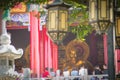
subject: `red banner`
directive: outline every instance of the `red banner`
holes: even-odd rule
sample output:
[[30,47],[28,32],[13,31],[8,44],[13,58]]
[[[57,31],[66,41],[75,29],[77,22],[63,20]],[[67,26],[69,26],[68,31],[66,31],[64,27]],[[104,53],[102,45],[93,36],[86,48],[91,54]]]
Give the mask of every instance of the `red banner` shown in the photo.
[[104,47],[104,63],[108,65],[108,47],[107,43],[108,39],[107,41],[107,35],[105,34],[103,35],[103,39],[104,43],[103,41]]
[[39,78],[44,71],[46,67],[50,68],[54,68],[52,69],[57,70],[58,66],[58,49],[57,45],[56,45],[52,42],[48,36],[46,27],[43,27],[41,31],[39,28],[40,28],[39,21],[40,23],[40,19],[38,19],[38,18],[33,15],[35,15],[38,13],[34,11],[30,13],[30,35],[31,33],[30,38],[31,42],[30,44],[31,48],[30,49],[30,62],[31,66],[32,74],[33,77],[37,77]]
[[120,49],[115,49],[115,55],[114,53],[115,57],[115,65],[116,73],[117,75],[120,71]]
[[40,72],[39,68],[40,64],[39,60],[40,62],[39,57],[39,36],[38,25],[38,21],[37,17],[33,16],[35,15],[39,12],[34,11],[32,12],[30,12],[30,20],[31,18],[30,23],[30,35],[31,39],[30,46],[31,47],[30,50],[30,63],[31,65],[30,66],[33,73],[35,77],[39,77],[40,75],[40,73],[39,70]]

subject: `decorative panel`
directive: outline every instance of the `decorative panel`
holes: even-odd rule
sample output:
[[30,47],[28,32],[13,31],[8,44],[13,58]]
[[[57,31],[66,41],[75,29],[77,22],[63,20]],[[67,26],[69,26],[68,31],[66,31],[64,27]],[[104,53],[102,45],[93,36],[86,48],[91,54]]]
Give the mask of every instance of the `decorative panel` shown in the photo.
[[67,22],[67,13],[68,15],[67,11],[60,11],[60,21],[59,19],[60,24],[61,28],[60,26],[61,29],[60,30],[66,31],[68,29],[66,27],[68,26],[66,22]]
[[27,26],[31,25],[30,24],[30,20],[29,13],[18,13],[14,14],[11,14],[10,18],[12,19],[9,21],[8,20],[6,24],[8,25],[6,25],[8,29],[14,29],[27,28]]
[[57,11],[55,10],[53,11],[49,11],[50,16],[49,17],[49,21],[52,21],[49,23],[52,23],[47,26],[51,26],[49,28],[49,30],[57,30],[57,25],[59,24],[55,22],[58,20],[57,15]]
[[120,18],[118,16],[116,19],[116,36],[119,36],[120,34],[120,27],[119,29],[120,25]]
[[23,13],[27,11],[27,7],[26,7],[25,3],[21,2],[23,3],[21,3],[17,5],[9,11],[12,13]]

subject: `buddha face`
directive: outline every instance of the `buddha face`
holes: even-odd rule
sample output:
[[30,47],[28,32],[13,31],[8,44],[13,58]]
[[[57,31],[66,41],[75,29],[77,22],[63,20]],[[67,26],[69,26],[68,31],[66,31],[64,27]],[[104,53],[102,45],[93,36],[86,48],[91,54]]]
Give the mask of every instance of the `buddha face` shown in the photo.
[[76,58],[76,53],[73,49],[70,54],[71,59],[72,58]]

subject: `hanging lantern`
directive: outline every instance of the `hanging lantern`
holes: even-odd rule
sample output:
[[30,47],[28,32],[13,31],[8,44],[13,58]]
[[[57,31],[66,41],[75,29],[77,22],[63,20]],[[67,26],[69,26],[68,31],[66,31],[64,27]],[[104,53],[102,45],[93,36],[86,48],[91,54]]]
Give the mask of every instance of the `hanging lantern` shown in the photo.
[[90,0],[89,3],[89,13],[90,11],[89,16],[89,21],[92,26],[96,28],[95,29],[101,33],[105,33],[110,26],[111,23],[110,18],[110,1],[108,0]]
[[57,43],[57,44],[61,43],[68,30],[68,8],[71,7],[60,0],[53,0],[55,1],[51,4],[48,4],[46,8],[47,10],[48,8],[48,16],[47,27],[50,38],[55,42],[53,43]]
[[116,7],[114,14],[115,12],[115,20],[116,24],[115,27],[115,32],[116,44],[116,48],[120,48],[120,2],[117,0],[116,3],[115,7]]
[[115,27],[116,35],[116,48],[120,48],[120,16],[118,17],[116,17],[116,29]]

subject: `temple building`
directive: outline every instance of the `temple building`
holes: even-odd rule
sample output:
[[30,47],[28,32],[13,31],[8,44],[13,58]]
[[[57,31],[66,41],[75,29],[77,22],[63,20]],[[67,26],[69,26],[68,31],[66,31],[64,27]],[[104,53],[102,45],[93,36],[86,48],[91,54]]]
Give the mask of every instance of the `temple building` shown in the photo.
[[[111,78],[115,77],[110,75],[117,75],[120,71],[120,57],[119,52],[120,54],[119,44],[119,37],[116,37],[115,31],[115,27],[110,27],[104,34],[104,30],[102,30],[102,32],[97,31],[99,30],[96,26],[97,23],[101,26],[104,27],[108,25],[106,21],[99,21],[95,23],[93,16],[90,17],[92,26],[95,26],[96,30],[93,30],[85,36],[85,40],[78,40],[78,35],[73,33],[72,31],[67,32],[66,26],[68,26],[72,28],[78,26],[78,22],[76,21],[72,23],[69,26],[66,22],[68,21],[68,16],[71,12],[72,10],[68,8],[72,6],[69,5],[64,3],[57,3],[57,0],[54,0],[56,1],[51,2],[44,7],[45,8],[45,12],[41,13],[38,10],[41,6],[33,4],[29,5],[26,5],[26,4],[22,2],[17,5],[13,8],[10,9],[10,20],[7,20],[4,25],[2,21],[3,13],[2,9],[0,12],[0,35],[4,37],[3,33],[7,34],[6,38],[8,38],[10,42],[9,42],[7,46],[9,46],[8,50],[4,50],[3,51],[1,46],[5,45],[4,44],[4,38],[3,41],[3,45],[2,43],[2,39],[0,42],[0,65],[4,64],[7,65],[7,70],[2,71],[2,72],[6,72],[8,71],[8,67],[11,66],[15,68],[15,71],[19,71],[19,68],[30,68],[32,76],[33,77],[40,77],[45,70],[46,67],[55,69],[53,70],[55,71],[60,70],[62,73],[66,67],[71,71],[73,67],[77,67],[79,69],[83,63],[88,70],[88,74],[92,74],[92,70],[93,72],[95,65],[99,65],[101,69],[103,64],[109,65],[108,66],[110,79]],[[116,26],[118,26],[120,22],[119,23],[119,19],[117,23],[116,21]],[[81,14],[79,14],[77,18],[81,18]],[[100,15],[104,17],[105,15],[101,13]],[[56,25],[60,27],[60,29],[56,28]],[[117,29],[118,33],[120,32],[120,29]],[[90,0],[91,3],[88,5],[92,4],[92,1],[93,0]],[[113,26],[111,22],[109,25]],[[118,39],[118,40],[116,42],[115,39]],[[91,11],[91,15],[93,11]],[[3,56],[5,58],[1,58]],[[1,72],[1,68],[0,66],[0,70]],[[10,48],[11,51],[9,51]],[[49,28],[47,27],[50,26]],[[4,63],[1,62],[6,62]]]

